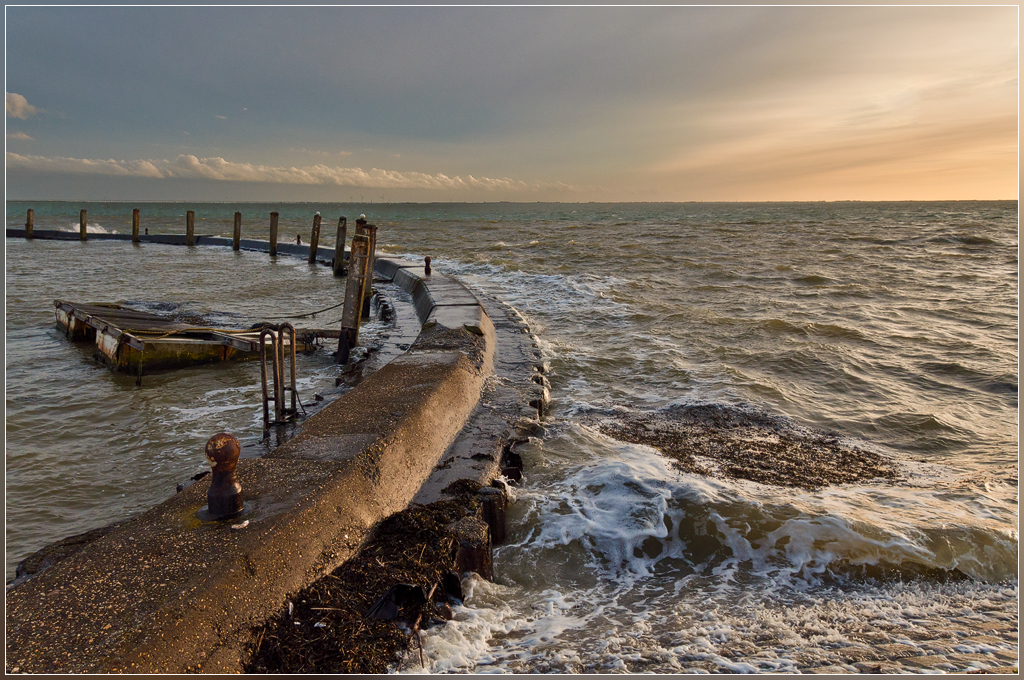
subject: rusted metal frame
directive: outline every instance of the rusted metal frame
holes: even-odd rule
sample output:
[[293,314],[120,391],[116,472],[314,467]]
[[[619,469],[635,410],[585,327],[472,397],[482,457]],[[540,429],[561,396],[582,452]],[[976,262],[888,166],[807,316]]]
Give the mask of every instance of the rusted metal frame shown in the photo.
[[258,349],[255,342],[248,340],[238,338],[230,334],[211,330],[210,334],[216,338],[222,344],[243,351],[254,351]]
[[[275,403],[275,422],[280,421],[280,402],[277,397],[279,381],[279,365],[277,361],[277,332],[269,328],[265,328],[260,331],[259,340],[259,348],[261,364],[261,376],[264,430],[266,431],[271,425],[269,409],[269,403],[272,399]],[[268,394],[267,355],[267,341],[269,337],[273,366],[273,396]]]
[[[278,326],[279,331],[278,335],[279,351],[281,356],[282,376],[282,386],[281,393],[283,406],[285,390],[291,392],[290,408],[283,409],[285,414],[297,416],[297,400],[296,351],[296,330],[292,324],[285,322]],[[290,372],[287,385],[284,384],[284,344],[286,333],[289,341]]]
[[141,352],[145,349],[145,341],[129,333],[122,332],[120,336],[121,342]]

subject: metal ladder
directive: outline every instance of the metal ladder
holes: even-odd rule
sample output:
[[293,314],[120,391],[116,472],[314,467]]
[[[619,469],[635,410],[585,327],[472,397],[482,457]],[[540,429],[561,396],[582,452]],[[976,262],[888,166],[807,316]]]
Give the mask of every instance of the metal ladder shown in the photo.
[[[259,342],[260,350],[264,432],[272,425],[288,422],[297,418],[297,406],[302,404],[298,398],[296,387],[296,334],[294,326],[289,323],[283,323],[278,325],[265,327],[260,331]],[[267,353],[268,345],[271,352],[271,362],[273,388],[272,395],[269,389]],[[287,365],[290,369],[287,384],[285,384],[285,372],[286,366],[284,340],[288,339],[288,356],[290,360]],[[269,402],[274,402],[274,419],[270,420]],[[290,406],[286,406],[286,395],[290,391]]]

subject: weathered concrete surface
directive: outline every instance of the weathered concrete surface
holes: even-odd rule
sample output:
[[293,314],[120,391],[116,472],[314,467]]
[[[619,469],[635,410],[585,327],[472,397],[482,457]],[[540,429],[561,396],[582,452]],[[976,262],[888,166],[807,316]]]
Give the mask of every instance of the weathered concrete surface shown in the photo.
[[239,472],[248,510],[233,522],[250,521],[245,529],[231,529],[231,523],[201,522],[195,514],[204,506],[208,483],[198,483],[87,546],[50,569],[7,593],[7,668],[31,672],[166,672],[239,670],[248,629],[278,609],[287,595],[352,556],[375,522],[405,507],[463,424],[476,402],[485,375],[461,353],[418,355],[394,361],[312,418],[299,435],[267,458],[240,461]]
[[456,481],[469,480],[486,487],[505,472],[510,475],[521,474],[521,462],[516,464],[515,446],[543,433],[539,410],[528,403],[538,397],[538,383],[544,380],[542,371],[546,370],[528,326],[513,310],[492,299],[482,296],[480,310],[495,330],[495,348],[494,371],[485,382],[481,399],[456,440],[448,449],[414,498],[414,503],[429,504],[446,497],[445,490]]
[[[250,629],[282,606],[287,596],[352,556],[375,523],[406,506],[469,418],[492,371],[495,340],[493,325],[481,321],[476,327],[429,325],[406,356],[396,359],[307,421],[299,434],[268,457],[240,461],[238,471],[247,503],[245,515],[227,522],[203,522],[198,517],[210,482],[204,479],[165,502],[101,536],[41,574],[7,591],[7,670],[27,672],[227,672],[240,670]],[[244,529],[231,527],[248,520]]]

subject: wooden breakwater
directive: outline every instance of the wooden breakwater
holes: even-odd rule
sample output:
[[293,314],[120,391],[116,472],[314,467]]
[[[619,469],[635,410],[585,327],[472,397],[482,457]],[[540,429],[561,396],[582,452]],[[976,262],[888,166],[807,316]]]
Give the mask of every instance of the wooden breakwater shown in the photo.
[[[348,276],[341,328],[335,337],[339,339],[336,361],[345,364],[357,343],[360,320],[368,316],[373,287],[377,226],[367,223],[364,214],[357,219],[351,247],[346,253],[347,217],[339,217],[335,246],[331,249],[319,247],[322,218],[319,212],[315,213],[308,243],[304,245],[298,236],[295,244],[278,243],[279,212],[269,213],[269,241],[242,239],[242,213],[234,212],[232,239],[195,233],[195,210],[186,210],[184,234],[150,234],[147,227],[140,235],[141,211],[135,207],[131,217],[131,234],[105,233],[87,233],[87,209],[80,210],[78,232],[36,229],[34,209],[27,209],[25,228],[7,228],[6,237],[47,240],[131,240],[134,244],[152,243],[188,246],[230,246],[234,251],[245,250],[264,251],[277,258],[278,253],[303,257],[311,264],[323,263],[331,267],[336,277]],[[217,352],[211,347],[202,348],[190,361],[187,351],[176,352],[178,359],[172,359],[171,344],[182,350],[188,343],[184,338],[177,338],[156,354],[167,357],[167,365],[182,365],[216,359]],[[255,351],[259,345],[226,341],[222,334],[200,339],[193,328],[190,332],[193,345],[221,345],[221,359],[235,358],[234,350],[244,353]],[[107,352],[104,345],[101,349],[120,370],[142,369],[140,356],[133,361],[123,360]],[[129,347],[143,351],[141,340],[127,333],[123,339]],[[62,318],[58,304],[58,321],[66,331],[74,323],[73,316]],[[114,332],[113,339],[122,338],[122,333]],[[150,362],[154,367],[161,362],[155,359]],[[79,328],[89,327],[87,323],[80,323]],[[79,321],[84,322],[86,317],[80,315]],[[354,269],[349,265],[352,261],[357,265]]]
[[[322,218],[319,212],[314,213],[308,242],[303,244],[299,235],[295,244],[279,243],[279,212],[269,212],[268,241],[242,239],[243,216],[241,212],[234,212],[232,239],[195,233],[196,216],[193,210],[186,211],[183,234],[149,234],[149,230],[142,222],[141,210],[137,207],[131,212],[131,234],[87,232],[88,214],[86,209],[80,210],[78,232],[36,228],[34,208],[26,211],[26,221],[23,228],[6,228],[6,237],[47,240],[129,240],[135,243],[154,243],[191,246],[204,245],[230,245],[233,250],[254,250],[268,252],[271,257],[282,254],[306,257],[310,264],[323,263],[332,267],[335,276],[346,276],[347,253],[345,247],[347,232],[347,219],[344,215],[339,218],[334,248],[321,248],[320,241]],[[369,239],[367,262],[372,273],[375,254],[377,225],[367,223],[365,216],[360,216],[353,235],[365,235]],[[372,279],[364,296],[369,297],[372,292]]]

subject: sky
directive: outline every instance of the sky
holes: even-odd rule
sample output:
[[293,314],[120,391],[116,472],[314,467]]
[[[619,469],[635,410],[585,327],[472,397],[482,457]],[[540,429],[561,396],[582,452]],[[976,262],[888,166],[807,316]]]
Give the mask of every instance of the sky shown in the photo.
[[1018,10],[1017,6],[787,7],[772,6],[582,7],[8,7],[6,11],[6,186],[8,199],[146,200],[627,201],[747,201],[1013,199],[1018,196]]

